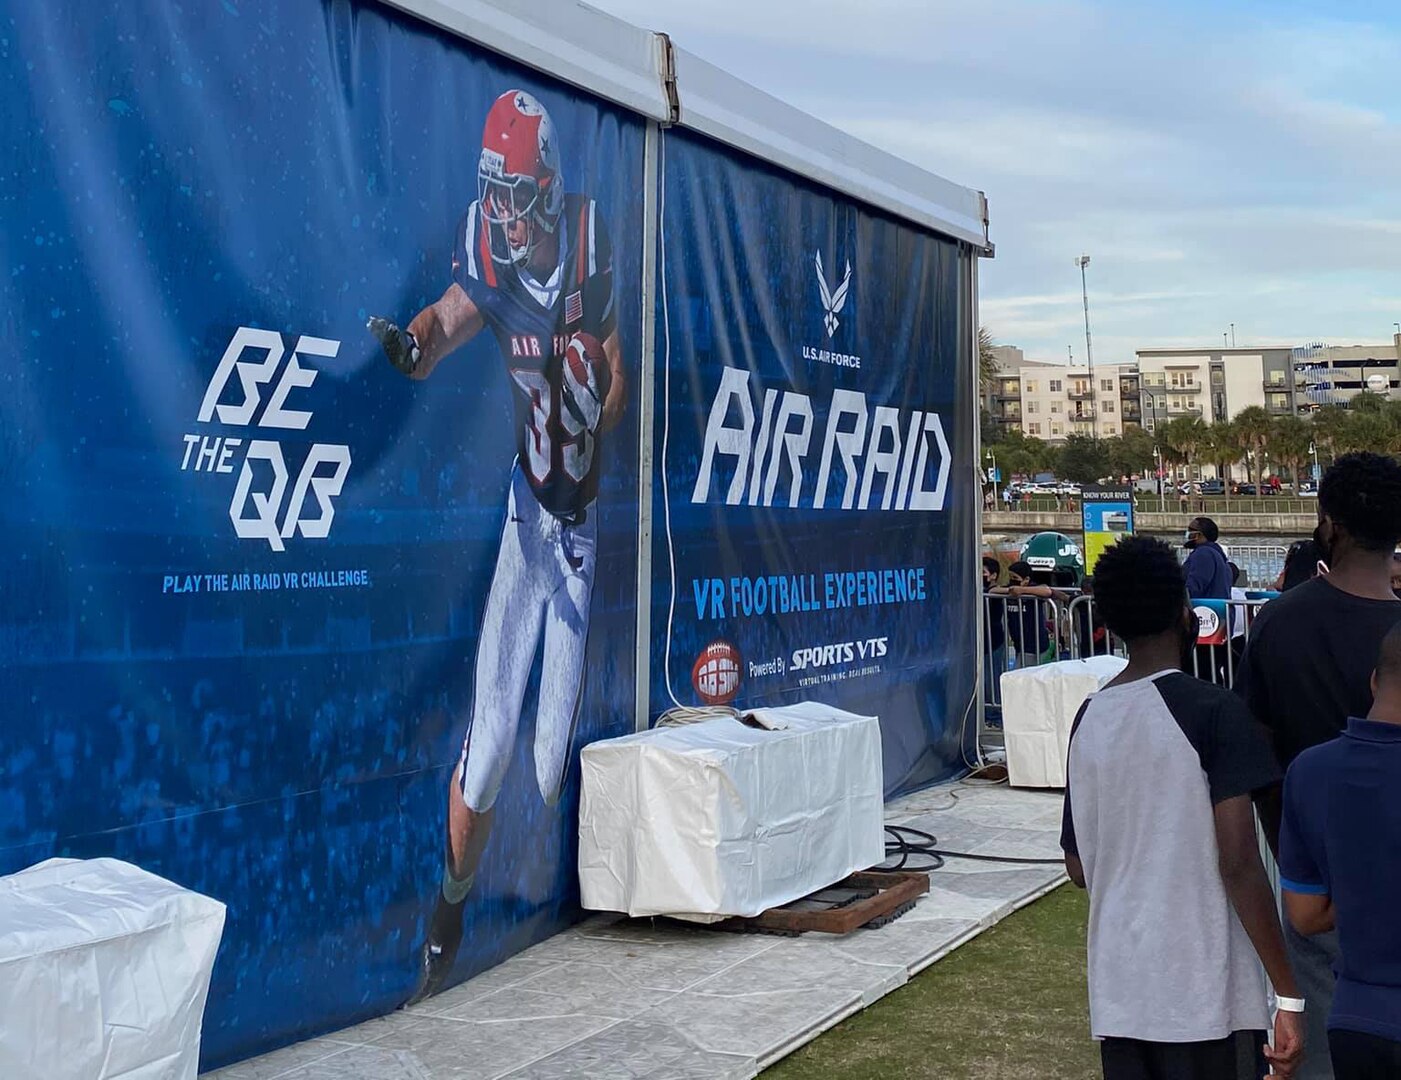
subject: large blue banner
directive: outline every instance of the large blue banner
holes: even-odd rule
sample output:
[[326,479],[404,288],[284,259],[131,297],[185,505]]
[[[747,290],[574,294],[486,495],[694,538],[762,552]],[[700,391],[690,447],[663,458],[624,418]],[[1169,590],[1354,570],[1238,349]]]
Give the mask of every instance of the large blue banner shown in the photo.
[[576,753],[582,742],[631,730],[634,711],[637,443],[643,128],[637,120],[375,4],[330,0],[130,1],[93,10],[77,0],[0,0],[0,380],[0,520],[9,561],[0,592],[0,874],[55,855],[121,857],[229,904],[205,1027],[206,1063],[217,1063],[393,1008],[417,986],[425,936],[439,945],[430,976],[450,982],[487,967],[575,918]]
[[814,698],[881,719],[887,792],[894,794],[945,777],[962,767],[976,676],[976,493],[972,460],[970,252],[694,136],[672,132],[664,151],[663,291],[659,301],[658,423],[664,451],[655,494],[652,711],[706,703],[762,704]]

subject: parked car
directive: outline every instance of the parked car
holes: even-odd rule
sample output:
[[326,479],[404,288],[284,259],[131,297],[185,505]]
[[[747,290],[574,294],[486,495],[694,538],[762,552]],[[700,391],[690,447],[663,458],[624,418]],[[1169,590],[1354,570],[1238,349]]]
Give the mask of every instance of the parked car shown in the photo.
[[1300,497],[1317,497],[1318,493],[1317,483],[1311,480],[1307,480],[1300,483],[1298,493]]
[[1225,494],[1225,485],[1223,480],[1219,479],[1209,479],[1201,481],[1200,486],[1202,495],[1207,496],[1221,496]]
[[1233,488],[1232,493],[1238,496],[1257,496],[1257,489],[1255,484],[1250,482],[1237,483]]

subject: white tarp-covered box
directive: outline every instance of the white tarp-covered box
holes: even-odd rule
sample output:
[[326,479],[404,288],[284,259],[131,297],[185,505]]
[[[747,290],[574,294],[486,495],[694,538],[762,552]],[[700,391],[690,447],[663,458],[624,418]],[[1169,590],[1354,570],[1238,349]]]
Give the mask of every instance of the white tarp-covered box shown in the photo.
[[1069,735],[1076,714],[1084,701],[1124,669],[1126,661],[1118,656],[1096,656],[1084,659],[1057,662],[1004,673],[1001,677],[1002,712],[1009,782],[1014,787],[1065,787]]
[[881,741],[878,720],[811,703],[754,711],[752,722],[722,718],[593,743],[582,752],[579,870],[583,906],[633,915],[751,916],[811,892],[884,859]]
[[225,917],[224,905],[120,861],[54,859],[0,879],[0,1078],[19,1080],[193,1080],[197,1073],[203,1012]]

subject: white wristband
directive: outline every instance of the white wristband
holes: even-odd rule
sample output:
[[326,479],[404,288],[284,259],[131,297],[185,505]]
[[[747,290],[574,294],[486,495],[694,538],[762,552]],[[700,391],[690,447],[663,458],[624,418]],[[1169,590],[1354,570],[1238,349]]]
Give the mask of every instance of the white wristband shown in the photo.
[[1293,998],[1276,995],[1275,999],[1277,1011],[1293,1013],[1302,1013],[1305,1011],[1306,1003],[1304,998]]

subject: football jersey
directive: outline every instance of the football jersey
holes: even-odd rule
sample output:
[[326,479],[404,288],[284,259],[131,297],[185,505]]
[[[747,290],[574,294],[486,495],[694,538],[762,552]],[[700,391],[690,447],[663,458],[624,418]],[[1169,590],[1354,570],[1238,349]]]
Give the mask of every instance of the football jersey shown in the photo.
[[453,251],[453,280],[465,291],[496,338],[512,387],[518,459],[534,495],[547,511],[568,521],[579,521],[597,493],[597,451],[595,438],[561,402],[563,358],[572,335],[582,331],[604,342],[616,325],[612,276],[611,245],[594,201],[579,194],[567,194],[557,228],[561,231],[559,263],[548,280],[525,282],[518,267],[493,261],[489,227],[478,202],[473,202],[459,223]]

